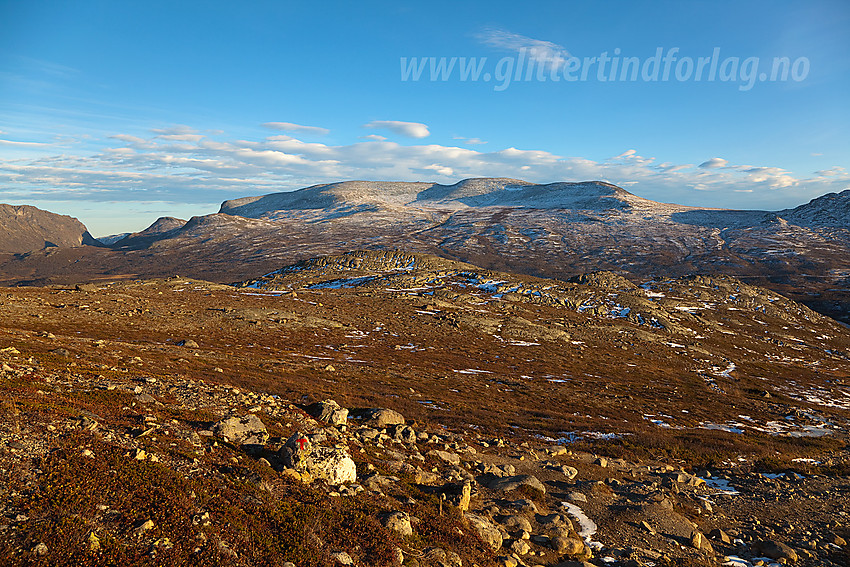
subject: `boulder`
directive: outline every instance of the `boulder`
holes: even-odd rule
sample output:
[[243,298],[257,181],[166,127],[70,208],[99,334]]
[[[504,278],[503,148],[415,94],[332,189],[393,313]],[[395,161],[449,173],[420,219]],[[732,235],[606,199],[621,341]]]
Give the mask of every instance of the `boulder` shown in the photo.
[[388,428],[388,434],[396,441],[397,441],[409,444],[416,443],[417,439],[416,433],[412,427],[402,424],[397,424]]
[[778,560],[783,558],[789,562],[798,562],[798,556],[794,549],[787,545],[781,542],[772,540],[765,540],[760,542],[757,547],[763,555],[769,558]]
[[460,458],[457,454],[445,451],[437,450],[431,450],[426,455],[437,458],[442,460],[450,464],[456,465],[460,464]]
[[495,517],[496,522],[504,527],[509,532],[524,531],[530,533],[532,532],[532,527],[530,521],[524,516],[513,514],[503,515]]
[[441,492],[445,495],[448,502],[458,508],[462,512],[469,510],[472,489],[472,485],[470,481],[464,481],[460,483],[448,483],[443,486]]
[[366,424],[372,427],[384,428],[392,425],[403,424],[405,423],[405,418],[399,413],[393,410],[385,408],[378,408],[368,411]]
[[330,399],[311,404],[305,408],[306,412],[317,420],[323,421],[332,425],[346,425],[349,411],[345,408],[341,407],[336,401]]
[[500,531],[490,521],[483,517],[475,514],[466,513],[465,516],[471,526],[483,542],[490,546],[492,550],[496,551],[502,547],[503,539]]
[[335,485],[353,482],[356,480],[356,465],[346,449],[314,445],[309,437],[301,433],[295,433],[285,443],[280,452],[284,464],[302,473],[307,473],[314,478],[324,480],[331,484]]
[[248,414],[242,417],[233,416],[222,420],[216,423],[212,429],[214,435],[237,445],[249,444],[250,445],[265,445],[269,438],[269,435],[261,419],[255,414]]
[[713,549],[707,537],[697,530],[694,530],[690,537],[690,543],[692,547],[699,550],[710,554],[714,553]]
[[585,554],[585,543],[579,536],[575,535],[568,536],[562,535],[558,535],[550,538],[549,545],[556,553],[573,557],[581,556]]
[[413,534],[410,516],[407,513],[399,511],[394,511],[382,515],[380,519],[382,524],[387,528],[396,532],[402,536],[409,536]]
[[534,476],[530,475],[517,475],[513,476],[490,479],[486,484],[487,487],[495,491],[507,492],[515,490],[521,486],[528,486],[545,494],[546,489],[542,482]]

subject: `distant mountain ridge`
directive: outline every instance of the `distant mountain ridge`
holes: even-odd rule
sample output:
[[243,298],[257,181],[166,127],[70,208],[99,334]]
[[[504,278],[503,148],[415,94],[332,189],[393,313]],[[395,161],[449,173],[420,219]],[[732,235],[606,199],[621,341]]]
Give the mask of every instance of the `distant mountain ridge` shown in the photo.
[[850,227],[850,188],[839,193],[830,193],[814,199],[808,203],[794,208],[780,211],[777,215],[791,223],[808,226],[818,225],[819,226]]
[[511,178],[470,178],[451,185],[417,182],[385,182],[351,181],[317,185],[298,190],[225,201],[221,206],[220,213],[252,218],[273,217],[276,212],[284,210],[314,210],[347,207],[357,210],[368,210],[376,207],[401,207],[417,209],[457,209],[469,207],[491,207],[495,206],[550,209],[591,209],[598,210],[627,208],[632,202],[649,202],[609,183],[594,181],[590,182],[537,184]]
[[85,225],[75,218],[65,215],[56,214],[28,205],[15,206],[6,204],[0,204],[0,253],[25,253],[53,247],[68,247],[85,245],[100,246],[101,244],[90,235]]
[[0,265],[6,283],[48,283],[79,280],[83,277],[136,277],[180,274],[221,282],[243,281],[308,258],[360,250],[400,250],[426,253],[495,270],[565,280],[586,272],[608,271],[635,281],[700,274],[733,276],[752,284],[768,287],[840,320],[850,323],[850,191],[826,195],[796,208],[779,211],[737,210],[696,207],[650,201],[609,183],[596,181],[537,184],[510,178],[472,178],[449,185],[430,183],[348,181],[317,185],[294,191],[224,201],[218,213],[181,220],[167,217],[95,254],[46,254]]

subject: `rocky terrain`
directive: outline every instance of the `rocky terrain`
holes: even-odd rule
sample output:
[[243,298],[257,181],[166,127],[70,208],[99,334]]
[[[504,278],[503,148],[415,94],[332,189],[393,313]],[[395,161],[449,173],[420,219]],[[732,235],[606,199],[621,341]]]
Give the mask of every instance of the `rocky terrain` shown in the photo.
[[648,201],[613,185],[601,182],[535,184],[513,179],[468,179],[449,186],[437,184],[353,181],[321,185],[290,192],[224,201],[219,213],[188,220],[162,218],[148,229],[113,243],[108,250],[89,247],[50,249],[24,256],[0,255],[0,282],[5,285],[67,283],[141,277],[160,277],[178,274],[224,283],[248,278],[314,256],[358,250],[406,250],[424,252],[493,269],[564,280],[585,272],[607,270],[630,278],[677,277],[695,274],[724,274],[777,291],[834,318],[850,324],[850,191],[823,196],[799,207],[777,212],[696,208]]
[[0,555],[13,565],[416,565],[420,566],[621,565],[846,565],[850,492],[850,330],[784,296],[728,276],[629,278],[610,272],[577,273],[569,282],[498,271],[442,257],[391,251],[361,251],[284,264],[230,286],[184,277],[4,289],[0,295],[0,507]]
[[51,213],[28,205],[14,206],[0,203],[0,254],[13,254],[26,253],[54,247],[74,247],[83,245],[96,246],[101,245],[88,232],[85,226],[78,220],[69,216]]

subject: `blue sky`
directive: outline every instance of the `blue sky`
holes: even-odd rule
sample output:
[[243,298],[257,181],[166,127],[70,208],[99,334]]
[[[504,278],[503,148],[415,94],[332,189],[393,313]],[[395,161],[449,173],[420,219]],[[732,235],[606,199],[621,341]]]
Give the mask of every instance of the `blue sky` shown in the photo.
[[[827,2],[382,2],[360,3],[228,2],[57,2],[0,0],[0,202],[32,204],[80,218],[97,235],[141,229],[161,215],[187,216],[215,212],[221,200],[346,179],[424,180],[450,183],[469,176],[510,176],[539,182],[605,179],[649,199],[701,206],[778,209],[797,205],[823,193],[850,188],[850,110],[850,3],[842,0]],[[457,64],[446,80],[430,80],[428,65],[419,80],[402,80],[401,57],[486,58],[479,80],[460,80]],[[673,53],[668,81],[613,75],[584,59],[619,54],[645,64],[660,50]],[[719,65],[728,59],[726,80],[697,80],[684,61],[710,57],[717,48]],[[758,80],[777,57],[787,57],[798,73],[783,80]],[[510,64],[513,78],[520,59],[536,64],[530,80],[495,80]],[[566,81],[572,56],[586,69],[586,80]]]

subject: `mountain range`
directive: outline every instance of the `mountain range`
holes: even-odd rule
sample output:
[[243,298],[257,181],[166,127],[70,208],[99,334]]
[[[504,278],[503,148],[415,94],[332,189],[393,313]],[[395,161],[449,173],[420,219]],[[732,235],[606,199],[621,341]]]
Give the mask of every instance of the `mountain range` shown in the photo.
[[[243,280],[310,257],[364,249],[424,252],[489,268],[564,280],[587,271],[606,270],[636,281],[693,274],[725,274],[783,293],[841,321],[850,322],[850,190],[825,195],[799,207],[778,211],[736,210],[694,207],[650,201],[606,182],[534,184],[514,178],[466,179],[455,184],[353,181],[317,185],[298,190],[224,201],[218,213],[184,220],[167,217],[158,220],[146,230],[127,235],[104,247],[91,246],[92,242],[71,242],[72,247],[8,250],[0,262],[4,284],[43,283],[169,275],[176,273],[223,282]],[[2,241],[17,240],[11,226]],[[49,230],[42,239],[53,242]]]

